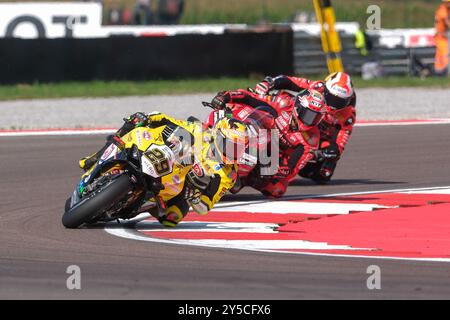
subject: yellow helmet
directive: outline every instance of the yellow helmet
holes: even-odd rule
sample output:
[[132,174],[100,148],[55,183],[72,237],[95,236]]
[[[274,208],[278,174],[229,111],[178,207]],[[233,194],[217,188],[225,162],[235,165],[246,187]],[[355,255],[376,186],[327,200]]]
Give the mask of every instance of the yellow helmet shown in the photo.
[[226,164],[237,163],[242,157],[248,144],[247,126],[242,122],[233,118],[222,118],[216,122],[212,130],[213,138],[212,146],[216,155],[216,158]]

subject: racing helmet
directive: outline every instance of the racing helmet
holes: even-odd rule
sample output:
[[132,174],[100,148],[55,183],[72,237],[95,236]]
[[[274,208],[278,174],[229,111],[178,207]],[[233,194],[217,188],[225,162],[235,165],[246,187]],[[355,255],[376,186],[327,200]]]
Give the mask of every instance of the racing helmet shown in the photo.
[[243,156],[248,145],[249,139],[247,132],[247,128],[245,124],[237,119],[224,117],[215,123],[212,129],[214,137],[213,139],[212,146],[218,159],[222,161],[226,164],[237,163]]
[[297,95],[295,99],[294,110],[294,114],[299,123],[300,129],[304,130],[317,125],[323,118],[326,112],[326,106],[324,96],[319,92],[315,90],[311,90],[309,91],[303,92]]
[[329,75],[325,80],[325,87],[324,94],[326,103],[330,108],[335,109],[341,109],[349,105],[351,101],[354,94],[354,90],[353,85],[351,78],[348,74],[341,72],[336,72]]

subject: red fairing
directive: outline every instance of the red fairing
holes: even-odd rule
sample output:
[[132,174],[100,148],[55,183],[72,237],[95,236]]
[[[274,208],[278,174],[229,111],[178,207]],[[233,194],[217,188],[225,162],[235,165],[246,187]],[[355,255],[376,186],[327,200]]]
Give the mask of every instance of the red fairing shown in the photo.
[[203,124],[207,127],[205,128],[212,128],[214,126],[215,122],[215,115],[218,111],[216,110],[214,111],[209,114],[207,119],[205,123]]
[[[259,189],[267,194],[277,197],[281,196],[286,190],[289,183],[296,177],[298,173],[307,163],[313,159],[313,151],[318,148],[320,139],[320,130],[316,127],[311,127],[309,130],[300,132],[292,126],[293,120],[293,110],[295,101],[293,97],[286,95],[274,98],[267,96],[263,98],[250,92],[241,90],[230,93],[231,98],[230,107],[233,111],[233,115],[239,119],[247,119],[251,113],[250,110],[263,106],[277,115],[270,128],[278,129],[280,133],[280,166],[285,166],[289,167],[289,174],[285,176],[277,174],[275,179],[271,183],[267,182]],[[270,119],[269,112],[259,111],[264,113],[264,118]],[[300,154],[299,150],[304,150]]]

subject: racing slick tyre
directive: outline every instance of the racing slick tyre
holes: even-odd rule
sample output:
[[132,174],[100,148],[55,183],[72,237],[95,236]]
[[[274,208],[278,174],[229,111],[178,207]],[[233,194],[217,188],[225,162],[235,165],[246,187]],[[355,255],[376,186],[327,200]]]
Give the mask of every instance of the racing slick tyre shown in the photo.
[[71,198],[70,197],[66,200],[65,205],[65,212],[69,211],[70,209],[71,202]]
[[76,228],[87,222],[91,221],[100,213],[110,208],[120,201],[124,199],[132,188],[132,183],[127,175],[123,175],[111,181],[93,194],[77,203],[69,210],[65,212],[62,218],[62,224],[67,228]]

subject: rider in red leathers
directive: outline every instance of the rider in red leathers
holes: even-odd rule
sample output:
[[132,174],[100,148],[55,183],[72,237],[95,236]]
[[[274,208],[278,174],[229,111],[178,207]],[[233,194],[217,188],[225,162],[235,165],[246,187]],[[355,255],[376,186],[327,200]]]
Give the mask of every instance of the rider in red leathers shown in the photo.
[[[300,171],[300,175],[306,178],[309,178],[321,184],[330,181],[336,167],[338,161],[343,152],[353,130],[353,127],[356,121],[356,96],[350,76],[346,73],[338,72],[330,75],[323,81],[312,81],[304,78],[292,77],[283,75],[273,78],[267,77],[260,83],[256,85],[255,92],[262,97],[266,96],[271,90],[288,90],[298,92],[307,89],[311,89],[316,90],[324,94],[325,99],[327,106],[327,112],[319,127],[321,133],[320,146],[315,161],[310,162]],[[287,94],[281,91],[281,95]]]
[[286,191],[289,184],[296,176],[314,157],[315,151],[319,148],[320,132],[317,126],[322,119],[326,111],[324,97],[320,92],[313,90],[305,90],[294,97],[289,95],[279,96],[266,99],[254,93],[244,90],[236,90],[238,91],[221,92],[213,99],[212,104],[214,108],[219,109],[231,108],[233,116],[245,123],[247,115],[251,113],[250,107],[266,114],[266,120],[265,127],[270,127],[279,131],[279,166],[277,171],[274,175],[265,177],[253,171],[242,185],[234,187],[234,192],[238,192],[246,183],[270,197],[281,197]]

